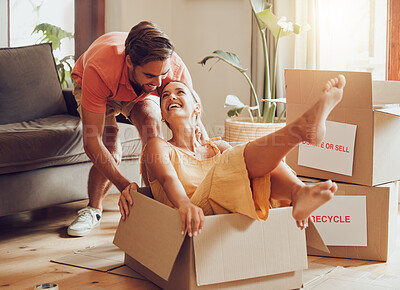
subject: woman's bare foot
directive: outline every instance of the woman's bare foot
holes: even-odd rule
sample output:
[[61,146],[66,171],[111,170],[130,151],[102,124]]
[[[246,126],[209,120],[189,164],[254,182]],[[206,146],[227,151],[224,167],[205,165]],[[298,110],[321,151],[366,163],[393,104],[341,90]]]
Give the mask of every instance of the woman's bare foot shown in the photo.
[[343,75],[339,74],[337,78],[332,79],[328,81],[323,89],[322,95],[318,101],[306,112],[299,118],[296,122],[300,129],[300,134],[303,140],[313,145],[319,145],[322,141],[325,135],[326,128],[325,123],[327,118],[336,105],[341,101],[343,94],[343,89],[346,83],[345,77]]
[[296,185],[293,189],[292,193],[293,217],[297,222],[298,226],[302,228],[306,227],[308,224],[308,218],[311,214],[314,211],[332,198],[337,189],[337,184],[329,180],[327,181],[309,185]]

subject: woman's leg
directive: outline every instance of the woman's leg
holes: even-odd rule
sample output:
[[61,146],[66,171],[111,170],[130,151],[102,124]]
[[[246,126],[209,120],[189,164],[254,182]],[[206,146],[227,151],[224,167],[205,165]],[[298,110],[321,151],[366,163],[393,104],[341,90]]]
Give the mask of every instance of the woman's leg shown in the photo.
[[245,148],[244,155],[246,164],[250,178],[254,178],[263,176],[270,172],[277,167],[283,158],[298,144],[304,140],[312,144],[319,144],[322,140],[325,134],[325,125],[326,119],[335,106],[341,101],[345,84],[345,79],[343,75],[339,75],[337,78],[329,80],[323,90],[322,95],[318,102],[314,105],[299,118],[297,120],[276,132],[260,138],[249,143]]
[[312,144],[318,144],[323,140],[325,133],[325,125],[326,119],[335,106],[341,101],[345,84],[345,77],[339,74],[338,78],[332,79],[328,81],[318,102],[315,104],[298,119],[275,133],[262,137],[249,143],[244,150],[244,156],[246,165],[250,178],[256,178],[271,173],[271,197],[275,199],[292,200],[293,210],[292,215],[300,227],[304,227],[310,214],[316,209],[333,197],[333,193],[337,190],[337,185],[331,181],[327,181],[311,185],[305,185],[293,174],[288,166],[281,162],[288,152],[301,142],[306,141]]
[[337,191],[337,185],[333,182],[329,180],[324,182],[316,183],[309,185],[304,184],[292,171],[288,165],[282,162],[270,173],[271,179],[271,198],[279,200],[288,200],[292,201],[293,211],[292,215],[300,227],[306,227],[308,223],[307,220],[308,216],[315,210],[333,197],[333,193]]
[[290,167],[286,163],[282,162],[274,169],[270,172],[271,190],[271,198],[278,200],[284,200],[293,201],[293,190],[300,186],[304,186],[304,183],[300,180],[297,177],[292,171]]

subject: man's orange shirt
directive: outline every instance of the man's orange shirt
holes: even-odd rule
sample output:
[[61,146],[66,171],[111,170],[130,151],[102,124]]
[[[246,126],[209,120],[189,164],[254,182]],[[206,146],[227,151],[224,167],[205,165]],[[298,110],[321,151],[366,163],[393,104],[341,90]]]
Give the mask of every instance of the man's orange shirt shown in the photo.
[[[150,93],[143,93],[138,96],[133,89],[129,80],[125,52],[125,40],[128,34],[124,32],[112,32],[104,35],[95,40],[85,53],[78,59],[72,72],[72,77],[77,84],[82,88],[82,106],[87,110],[96,113],[106,113],[106,103],[112,100],[137,102],[144,99]],[[171,68],[163,82],[161,87],[168,82],[172,80],[180,80],[192,86],[192,81],[188,70],[179,56],[174,51],[171,57]],[[150,94],[159,95],[157,90]]]

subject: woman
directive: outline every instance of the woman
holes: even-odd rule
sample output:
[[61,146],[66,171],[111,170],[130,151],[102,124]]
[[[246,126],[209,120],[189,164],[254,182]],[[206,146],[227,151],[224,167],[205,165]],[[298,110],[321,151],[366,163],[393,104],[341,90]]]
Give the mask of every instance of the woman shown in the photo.
[[[342,74],[336,78],[329,80],[323,89],[320,100],[315,104],[297,120],[276,132],[253,141],[233,148],[224,141],[208,141],[202,145],[198,140],[196,124],[201,112],[201,105],[197,94],[182,82],[172,81],[165,86],[161,95],[160,105],[163,119],[174,134],[168,142],[159,138],[150,139],[143,151],[142,160],[145,166],[143,171],[155,199],[178,209],[182,219],[182,235],[187,230],[190,237],[195,236],[201,232],[204,222],[204,215],[237,212],[259,220],[267,220],[271,199],[290,201],[293,207],[293,216],[299,227],[304,228],[308,225],[308,217],[313,211],[332,198],[338,186],[330,180],[312,185],[306,185],[298,179],[292,171],[282,160],[292,148],[304,140],[316,146],[322,141],[325,133],[325,121],[329,114],[342,98],[345,79]],[[121,194],[120,209],[123,220],[128,213],[128,202],[132,205],[132,200],[126,200]]]

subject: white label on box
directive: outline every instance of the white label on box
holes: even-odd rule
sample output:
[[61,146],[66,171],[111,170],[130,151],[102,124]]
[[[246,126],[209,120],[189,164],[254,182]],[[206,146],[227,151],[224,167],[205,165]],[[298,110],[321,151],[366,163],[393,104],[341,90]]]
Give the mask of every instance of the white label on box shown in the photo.
[[335,246],[367,246],[366,196],[334,196],[334,198],[313,212],[310,218],[314,223],[326,245]]
[[354,150],[356,131],[357,125],[348,124],[329,121],[326,122],[326,134],[320,146],[314,146],[306,142],[299,144],[298,164],[304,166],[345,175],[352,176],[353,172]]

